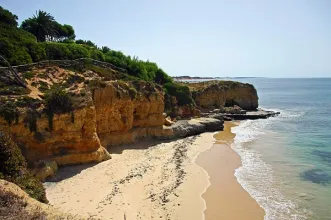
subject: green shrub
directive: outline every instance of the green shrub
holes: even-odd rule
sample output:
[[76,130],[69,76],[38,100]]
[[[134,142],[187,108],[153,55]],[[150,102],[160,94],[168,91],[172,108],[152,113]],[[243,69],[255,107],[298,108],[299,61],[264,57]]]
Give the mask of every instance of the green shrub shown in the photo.
[[176,83],[165,83],[164,86],[165,91],[168,95],[175,96],[177,100],[178,105],[181,106],[188,104],[191,104],[195,105],[193,98],[192,100],[192,95],[188,87],[186,86],[182,86]]
[[39,43],[27,43],[26,45],[28,49],[29,50],[27,50],[32,59],[33,62],[38,62],[43,60],[46,59],[46,53],[45,49],[43,45]]
[[70,59],[87,58],[89,57],[89,52],[87,48],[83,45],[76,44],[72,43],[73,44],[66,44],[66,46],[70,52],[71,56],[70,55]]
[[46,94],[45,101],[45,107],[44,111],[48,116],[49,124],[49,128],[51,132],[53,128],[53,120],[54,114],[59,114],[70,113],[73,109],[73,103],[70,95],[66,92],[60,88],[59,88],[52,90],[50,93]]
[[27,164],[24,157],[22,155],[21,151],[17,145],[13,142],[9,134],[3,131],[0,131],[0,176],[4,179],[8,181],[12,182],[18,185],[32,197],[42,202],[47,202],[45,190],[41,182],[36,179],[27,168]]
[[28,108],[26,113],[26,117],[24,119],[25,124],[29,127],[30,132],[37,132],[37,119],[40,118],[40,115],[37,110],[32,108]]
[[0,103],[0,117],[3,117],[8,124],[8,125],[12,125],[13,122],[18,123],[19,117],[19,112],[17,108],[16,107],[15,103],[11,101],[8,101],[4,103]]
[[90,58],[93,59],[101,61],[104,61],[105,59],[105,57],[103,53],[101,53],[103,52],[97,49],[92,49],[92,51],[90,53]]
[[107,83],[103,81],[98,79],[93,79],[95,80],[91,80],[87,81],[87,83],[90,89],[93,90],[99,88],[105,88],[107,84]]
[[11,26],[17,27],[18,23],[17,22],[18,18],[17,15],[13,14],[9,11],[0,6],[0,22]]
[[70,86],[74,84],[75,83],[82,83],[84,81],[84,77],[82,77],[78,75],[69,75],[69,76],[66,81],[66,84]]
[[154,81],[157,83],[162,85],[166,83],[171,83],[173,82],[172,78],[165,73],[162,69],[158,69],[155,73]]
[[67,113],[72,111],[72,101],[70,95],[65,91],[59,88],[55,89],[45,96],[45,104],[47,109],[49,109],[56,114],[60,114]]
[[[28,54],[27,50],[28,49],[23,46],[12,44],[14,43],[9,40],[10,39],[0,38],[0,49],[1,53],[8,62],[12,65],[18,65],[26,63],[31,63],[32,61],[32,59],[30,55]],[[1,28],[0,31],[1,33]]]
[[12,26],[6,25],[0,23],[0,49],[1,53],[8,61],[12,65],[19,65],[29,63],[33,61],[38,61],[45,58],[45,51],[41,45],[37,43],[35,36],[25,31]]
[[39,84],[38,89],[42,92],[47,92],[49,90],[49,86],[46,82],[42,81],[39,81]]
[[26,79],[30,80],[36,75],[32,72],[28,71],[28,72],[23,73],[23,78]]
[[41,100],[32,98],[28,96],[24,96],[22,97],[16,101],[16,106],[24,108],[24,107],[33,108],[35,109],[40,107],[42,103],[42,101]]
[[136,99],[137,95],[137,90],[135,88],[131,87],[129,89],[129,94],[131,98],[132,99]]
[[0,95],[20,95],[29,94],[30,90],[29,89],[18,86],[7,86],[1,87],[0,85]]
[[70,59],[72,55],[70,51],[67,46],[69,45],[62,43],[47,42],[49,43],[44,43],[46,54],[48,60],[66,60]]
[[96,72],[99,76],[104,78],[105,81],[108,81],[113,79],[113,71],[108,69],[103,68],[89,63],[86,63],[85,66],[86,69]]

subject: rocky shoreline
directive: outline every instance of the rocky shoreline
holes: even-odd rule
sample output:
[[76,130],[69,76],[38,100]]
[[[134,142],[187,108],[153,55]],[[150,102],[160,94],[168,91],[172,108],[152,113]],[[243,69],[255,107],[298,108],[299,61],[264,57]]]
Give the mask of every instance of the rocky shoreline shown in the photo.
[[240,120],[250,120],[265,119],[276,116],[280,114],[280,112],[270,111],[265,110],[261,109],[259,109],[255,111],[248,111],[243,114],[229,113],[208,113],[202,114],[206,117],[211,118],[221,119],[222,118],[225,120],[223,121]]

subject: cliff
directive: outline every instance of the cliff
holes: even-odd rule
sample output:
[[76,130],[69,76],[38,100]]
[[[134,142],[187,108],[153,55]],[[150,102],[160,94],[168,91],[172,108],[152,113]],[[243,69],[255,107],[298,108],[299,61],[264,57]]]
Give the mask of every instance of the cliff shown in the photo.
[[139,139],[154,136],[155,131],[161,130],[164,123],[164,105],[162,87],[143,81],[127,82],[120,81],[122,82],[110,82],[103,88],[95,89],[93,97],[94,103],[96,110],[96,121],[97,133],[103,145],[109,147],[113,145],[128,143],[132,143]]
[[0,86],[0,130],[9,130],[14,140],[21,149],[30,166],[38,177],[42,180],[56,172],[58,165],[98,162],[109,159],[110,155],[106,149],[106,146],[111,153],[111,146],[126,143],[132,143],[139,139],[163,136],[164,113],[164,96],[162,88],[154,83],[138,80],[132,80],[122,81],[123,75],[116,69],[91,65],[87,68],[77,68],[77,64],[64,68],[51,65],[19,67],[19,74],[25,81],[27,85],[26,89],[20,87],[10,78],[7,70],[0,77],[3,82]]
[[231,81],[209,81],[205,82],[197,83],[192,83],[186,84],[192,92],[194,101],[195,101],[197,106],[204,110],[212,110],[216,108],[225,107],[230,107],[236,105],[240,107],[245,110],[256,110],[258,106],[258,97],[257,92],[253,85],[247,83],[243,83]]

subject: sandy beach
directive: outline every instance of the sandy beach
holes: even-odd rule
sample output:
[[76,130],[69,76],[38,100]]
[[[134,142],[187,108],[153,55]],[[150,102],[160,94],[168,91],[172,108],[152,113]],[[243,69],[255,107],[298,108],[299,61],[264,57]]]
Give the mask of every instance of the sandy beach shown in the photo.
[[61,169],[53,181],[45,183],[48,198],[51,204],[64,211],[86,217],[93,217],[97,219],[197,219],[203,219],[203,211],[206,207],[201,195],[209,185],[208,174],[199,166],[194,163],[198,154],[210,148],[213,142],[213,133],[206,133],[195,137],[191,137],[166,143],[159,143],[143,142],[134,145],[112,148],[112,159],[93,166],[89,165],[74,166]]
[[[186,138],[165,143],[155,142],[142,142],[138,144],[116,147],[112,148],[112,159],[96,165],[84,165],[68,167],[60,169],[56,177],[50,182],[45,183],[48,198],[50,203],[61,210],[84,217],[92,217],[96,219],[194,219],[200,220],[204,219],[206,214],[206,219],[263,219],[264,212],[242,187],[238,183],[234,175],[234,169],[240,166],[240,158],[230,147],[229,143],[233,140],[233,135],[230,130],[232,124],[226,123],[224,132],[216,133],[205,133],[198,136]],[[215,141],[214,137],[218,139],[217,144],[213,145]],[[197,159],[199,166],[195,163]]]
[[237,124],[230,122],[225,123],[224,131],[218,133],[213,136],[217,140],[213,146],[213,147],[199,155],[197,159],[196,163],[204,168],[208,173],[210,177],[210,186],[202,196],[206,202],[207,208],[204,213],[206,220],[220,220],[224,219],[239,220],[245,219],[246,220],[256,220],[264,218],[265,212],[258,204],[243,188],[237,181],[236,177],[234,175],[235,169],[241,166],[241,161],[239,156],[231,147],[235,134],[231,133],[231,128]]

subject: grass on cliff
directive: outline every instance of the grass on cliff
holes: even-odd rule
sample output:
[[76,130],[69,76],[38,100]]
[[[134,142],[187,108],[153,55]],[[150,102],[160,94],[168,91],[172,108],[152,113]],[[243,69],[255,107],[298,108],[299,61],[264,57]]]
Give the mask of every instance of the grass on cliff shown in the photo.
[[176,97],[177,101],[177,103],[179,106],[188,105],[195,105],[195,103],[192,97],[189,87],[181,85],[177,83],[165,83],[164,85],[164,89],[166,94],[165,97],[173,96]]
[[46,203],[48,202],[46,196],[45,190],[41,182],[34,177],[27,167],[27,163],[21,152],[20,148],[13,141],[8,133],[0,130],[0,178],[14,183],[20,187],[32,197],[42,202]]
[[197,91],[202,90],[212,85],[215,85],[221,88],[235,88],[241,85],[245,84],[246,85],[250,85],[248,84],[235,81],[217,80],[210,80],[212,81],[207,81],[192,83],[182,82],[178,82],[180,85],[189,87],[190,91]]
[[11,101],[4,100],[0,100],[0,117],[4,118],[8,125],[12,125],[14,122],[17,123],[18,123],[19,117],[19,112],[15,104],[15,102]]
[[45,107],[44,111],[48,116],[49,124],[49,128],[51,132],[53,128],[53,122],[54,114],[61,114],[70,113],[73,115],[72,110],[73,112],[73,102],[71,96],[67,92],[60,88],[57,88],[53,90],[46,94],[45,99]]
[[47,216],[41,211],[37,209],[32,211],[28,211],[24,208],[28,205],[27,204],[21,197],[9,191],[0,191],[0,219],[13,220],[22,219],[35,220],[42,220],[46,219]]
[[26,88],[21,87],[16,85],[12,85],[10,82],[6,83],[0,81],[0,95],[20,95],[29,94],[30,92],[30,90]]

